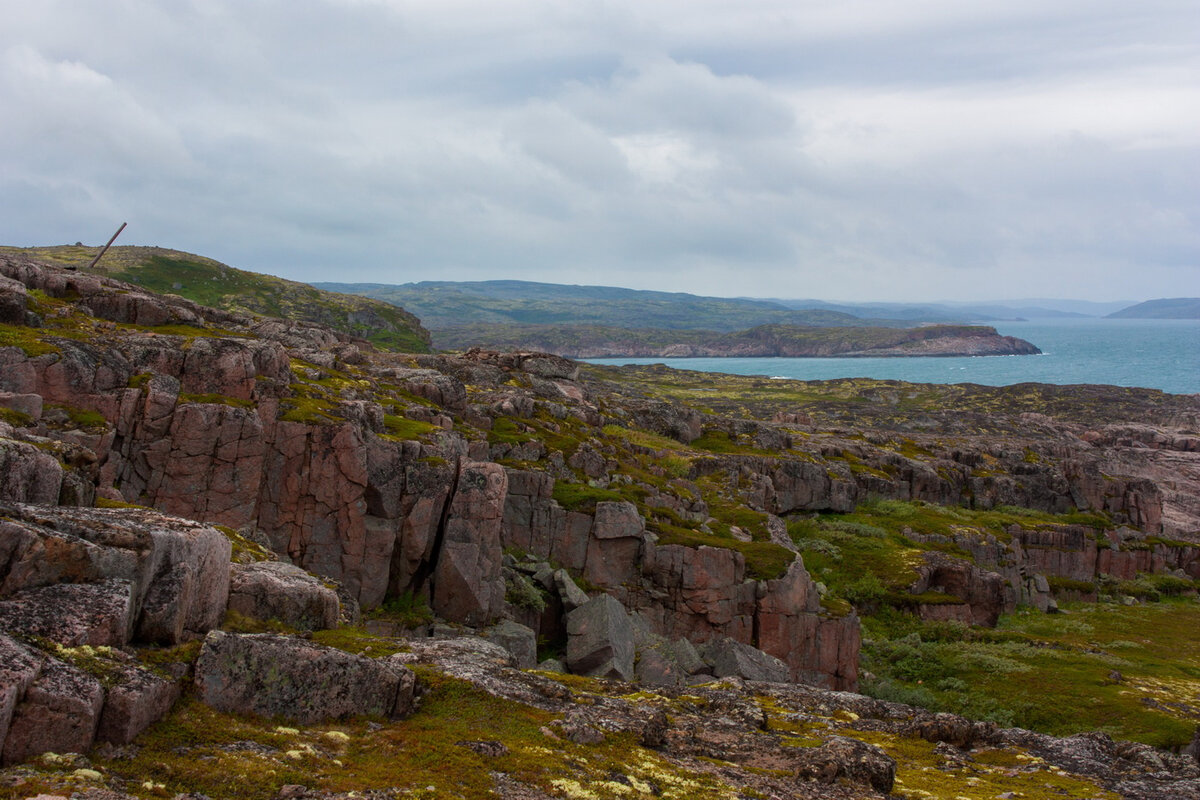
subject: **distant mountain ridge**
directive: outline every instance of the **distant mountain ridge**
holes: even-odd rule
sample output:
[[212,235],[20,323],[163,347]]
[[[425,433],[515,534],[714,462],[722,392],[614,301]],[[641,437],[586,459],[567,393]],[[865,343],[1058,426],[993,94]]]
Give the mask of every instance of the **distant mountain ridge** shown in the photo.
[[1129,303],[1034,299],[1003,302],[958,303],[943,301],[924,303],[838,303],[814,299],[796,299],[704,296],[683,292],[668,292],[589,285],[571,285],[512,280],[464,282],[426,281],[401,284],[320,282],[312,285],[331,291],[361,295],[400,305],[418,315],[431,331],[481,324],[571,324],[615,327],[736,332],[763,325],[907,327],[922,323],[955,324],[1025,319],[1096,318],[1125,307]]
[[812,326],[861,326],[908,327],[913,321],[883,318],[864,318],[831,309],[795,310],[775,301],[716,297],[600,286],[583,286],[504,280],[472,282],[441,282],[429,281],[399,285],[319,282],[312,285],[325,290],[364,296],[400,305],[419,316],[430,331],[472,324],[587,324],[626,328],[650,327],[673,330],[702,330],[730,332],[767,324],[782,324]]
[[1200,298],[1163,298],[1143,302],[1110,314],[1105,318],[1116,319],[1200,319]]

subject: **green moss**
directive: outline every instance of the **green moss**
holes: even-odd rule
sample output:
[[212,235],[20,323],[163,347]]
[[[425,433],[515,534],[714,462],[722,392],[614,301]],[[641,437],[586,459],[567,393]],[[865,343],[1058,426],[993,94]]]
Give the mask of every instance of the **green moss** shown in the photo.
[[274,554],[265,547],[243,536],[235,530],[229,527],[221,525],[212,526],[222,532],[231,543],[231,561],[238,563],[248,563],[274,560]]
[[757,541],[745,542],[653,521],[646,527],[659,534],[659,545],[680,545],[690,547],[707,546],[733,550],[741,553],[745,559],[746,577],[757,580],[767,580],[781,578],[795,559],[795,554],[787,548],[769,542]]
[[587,484],[556,481],[553,490],[552,498],[567,510],[588,513],[594,513],[597,503],[605,501],[621,501],[627,498],[618,490],[593,487]]
[[1096,592],[1096,584],[1091,581],[1085,581],[1059,576],[1049,576],[1047,580],[1052,592],[1056,594],[1063,592],[1075,592],[1087,594]]
[[131,388],[142,389],[147,385],[153,376],[153,374],[148,372],[132,375],[127,383],[127,388]]
[[425,422],[406,418],[401,416],[388,414],[384,416],[384,423],[387,435],[398,440],[408,440],[417,439],[426,434],[438,429],[435,425]]
[[291,634],[298,633],[298,631],[277,619],[260,620],[242,614],[229,608],[225,614],[221,627],[224,631],[243,634],[268,633]]
[[434,620],[434,616],[425,598],[409,591],[401,594],[386,598],[380,607],[369,612],[367,616],[372,619],[379,619],[386,620],[395,624],[402,628],[415,628],[429,623]]
[[280,413],[278,419],[282,421],[295,422],[312,425],[324,425],[339,424],[345,421],[337,413],[335,405],[326,400],[319,398],[300,396],[294,396],[283,401],[280,405]]
[[494,420],[493,425],[488,434],[488,444],[507,444],[514,445],[532,441],[537,438],[520,423],[509,417],[500,417]]
[[71,426],[85,429],[100,430],[106,429],[108,425],[106,418],[99,412],[88,409],[84,409],[66,405],[52,404],[46,404],[46,409],[58,409],[66,412]]
[[402,640],[371,634],[361,627],[344,626],[337,628],[312,632],[312,641],[318,644],[373,658],[383,658],[399,652],[405,652],[407,648]]
[[148,507],[112,499],[98,495],[95,499],[94,507],[108,509],[145,509]]
[[[1200,716],[1177,699],[1200,693],[1200,646],[1193,634],[1200,621],[1200,604],[1187,600],[1129,606],[1064,603],[1065,614],[1048,615],[1028,610],[1002,617],[998,630],[968,628],[958,623],[926,623],[895,611],[866,616],[862,669],[878,676],[875,681],[864,681],[862,690],[875,696],[1060,735],[1097,729],[1122,738],[1170,748],[1187,744]],[[1113,669],[1122,673],[1121,683],[1108,678]]]
[[1118,796],[1095,783],[1049,767],[1040,759],[1018,749],[989,751],[998,754],[980,759],[973,757],[961,763],[946,759],[936,751],[936,744],[922,739],[872,731],[846,731],[852,737],[880,747],[897,762],[896,784],[893,793],[898,796],[936,800],[957,800],[964,797],[987,798],[1010,795],[1031,800],[1055,800],[1066,797],[1118,800]]
[[0,407],[0,421],[4,422],[17,428],[31,427],[35,424],[32,416],[18,410],[5,407]]
[[60,353],[61,351],[58,347],[42,339],[42,332],[38,329],[4,324],[0,324],[0,348],[7,347],[19,347],[27,357],[35,357],[51,353]]
[[254,401],[247,399],[236,398],[221,394],[211,393],[180,393],[179,398],[179,404],[193,403],[198,404],[217,404],[246,409],[255,407]]

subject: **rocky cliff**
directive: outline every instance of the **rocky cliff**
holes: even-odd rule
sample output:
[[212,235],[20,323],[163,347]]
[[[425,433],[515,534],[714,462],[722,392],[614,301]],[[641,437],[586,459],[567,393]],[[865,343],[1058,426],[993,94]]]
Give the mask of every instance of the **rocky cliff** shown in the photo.
[[[854,607],[805,568],[807,518],[818,512],[849,512],[873,497],[977,510],[1020,508],[1020,522],[997,532],[912,526],[900,535],[906,549],[930,551],[897,575],[898,606],[986,625],[1019,600],[1050,608],[1057,577],[1077,581],[1154,572],[1198,576],[1200,457],[1197,399],[1131,390],[941,389],[892,383],[811,385],[588,368],[549,354],[471,351],[455,356],[385,354],[320,325],[222,311],[18,256],[0,256],[0,593],[4,680],[0,716],[5,761],[19,761],[60,741],[81,752],[94,741],[126,742],[171,707],[178,677],[123,662],[120,647],[205,640],[196,667],[195,689],[211,707],[288,714],[308,691],[302,664],[344,676],[302,702],[394,717],[411,712],[416,684],[403,658],[380,664],[358,652],[349,659],[285,639],[238,639],[212,630],[224,619],[269,618],[292,630],[320,630],[355,621],[360,609],[415,602],[498,643],[517,663],[587,675],[677,688],[727,676],[855,690],[861,634]],[[284,684],[262,683],[274,663],[302,665]],[[357,685],[383,687],[358,705],[337,705]],[[108,708],[124,715],[120,734],[100,734]],[[1091,510],[1090,528],[1060,516],[1074,509]],[[21,732],[57,719],[44,741]],[[397,623],[375,622],[375,633],[394,635]]]

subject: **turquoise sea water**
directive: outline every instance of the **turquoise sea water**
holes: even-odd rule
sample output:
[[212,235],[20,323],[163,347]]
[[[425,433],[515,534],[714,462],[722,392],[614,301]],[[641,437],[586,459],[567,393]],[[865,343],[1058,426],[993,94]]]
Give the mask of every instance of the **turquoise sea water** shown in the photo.
[[1001,334],[1023,338],[1038,346],[1044,353],[1038,356],[871,358],[629,358],[587,359],[600,364],[664,364],[679,369],[812,380],[858,377],[928,383],[974,383],[988,385],[1008,385],[1025,382],[1064,384],[1105,384],[1154,388],[1173,393],[1200,393],[1200,320],[1141,320],[1067,319],[993,324]]

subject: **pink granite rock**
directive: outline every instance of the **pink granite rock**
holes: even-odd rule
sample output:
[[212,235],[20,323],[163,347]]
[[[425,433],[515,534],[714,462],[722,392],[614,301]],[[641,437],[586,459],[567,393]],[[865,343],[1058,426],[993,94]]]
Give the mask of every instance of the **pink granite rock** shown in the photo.
[[120,745],[129,743],[140,733],[166,715],[182,693],[179,684],[128,663],[114,679],[114,685],[107,690],[96,733],[96,740]]
[[98,681],[77,668],[56,659],[50,658],[44,662],[38,675],[29,685],[14,712],[3,747],[3,762],[8,765],[48,751],[86,753],[93,744],[105,693]]
[[0,501],[4,501],[53,505],[57,504],[63,479],[63,468],[55,457],[31,444],[9,439],[0,439]]
[[322,584],[318,579],[296,566],[280,562],[258,562],[249,564],[232,564],[228,609],[252,618],[264,620],[275,619],[291,627],[303,630],[319,630],[337,627],[339,604],[336,592]]
[[501,529],[508,476],[500,465],[486,462],[464,462],[460,468],[454,492],[446,514],[441,546],[433,576],[431,604],[434,612],[447,619],[475,626],[486,625],[502,611],[504,599],[504,585],[501,571],[502,561]]
[[131,583],[123,579],[111,579],[100,583],[56,584],[23,590],[0,602],[0,628],[9,633],[44,638],[67,647],[83,645],[104,646],[122,646],[129,641],[133,627]]

